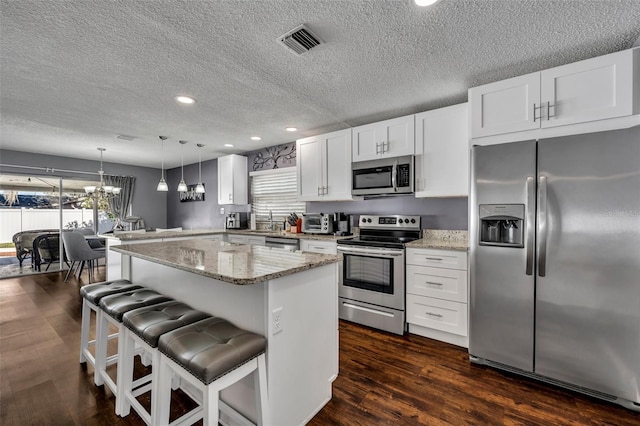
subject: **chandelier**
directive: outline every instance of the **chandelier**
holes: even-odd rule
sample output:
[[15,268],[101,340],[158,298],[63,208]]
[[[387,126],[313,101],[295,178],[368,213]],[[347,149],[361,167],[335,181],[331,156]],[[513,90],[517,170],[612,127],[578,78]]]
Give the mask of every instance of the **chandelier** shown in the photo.
[[109,185],[105,185],[104,182],[103,157],[103,152],[107,149],[103,148],[97,148],[100,152],[100,169],[98,172],[100,179],[99,186],[85,186],[84,189],[87,194],[93,198],[98,199],[108,199],[109,197],[113,197],[121,192],[121,188]]

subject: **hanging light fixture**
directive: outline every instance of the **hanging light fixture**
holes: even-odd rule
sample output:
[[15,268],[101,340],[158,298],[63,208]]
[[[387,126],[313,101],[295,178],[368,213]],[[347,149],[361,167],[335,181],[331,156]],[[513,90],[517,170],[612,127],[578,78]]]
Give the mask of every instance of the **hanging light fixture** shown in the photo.
[[166,192],[168,191],[168,185],[165,180],[164,173],[164,153],[163,155],[164,147],[164,142],[167,138],[167,136],[158,136],[161,141],[161,153],[162,157],[161,161],[162,167],[161,174],[161,178],[157,186],[157,191]]
[[100,179],[99,186],[85,186],[84,189],[87,194],[93,198],[97,200],[102,199],[108,199],[109,197],[113,197],[121,192],[121,188],[110,185],[105,185],[104,182],[103,157],[103,152],[107,149],[103,148],[97,148],[100,152],[100,169],[98,172]]
[[188,189],[186,184],[184,180],[184,163],[183,148],[187,141],[183,140],[178,141],[181,145],[181,179],[178,186],[177,191],[180,192],[186,192]]
[[196,193],[205,193],[205,189],[203,183],[202,184],[201,164],[201,148],[205,145],[201,144],[196,144],[199,149],[199,178],[198,183],[195,190]]

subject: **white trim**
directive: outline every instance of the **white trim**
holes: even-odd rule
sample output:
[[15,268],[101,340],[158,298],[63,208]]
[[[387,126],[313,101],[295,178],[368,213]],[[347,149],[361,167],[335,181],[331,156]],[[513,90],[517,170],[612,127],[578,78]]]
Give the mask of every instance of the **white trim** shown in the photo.
[[283,168],[273,169],[263,170],[253,171],[249,173],[249,176],[256,176],[273,174],[277,174],[290,171],[290,169],[295,169],[295,167],[285,167]]

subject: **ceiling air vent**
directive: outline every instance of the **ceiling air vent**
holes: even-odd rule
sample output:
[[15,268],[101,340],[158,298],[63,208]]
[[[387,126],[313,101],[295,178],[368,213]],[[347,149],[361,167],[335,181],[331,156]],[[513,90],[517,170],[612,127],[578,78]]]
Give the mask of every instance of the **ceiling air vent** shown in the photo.
[[321,40],[316,35],[312,33],[310,29],[304,25],[300,25],[300,26],[279,37],[277,40],[286,47],[299,55],[308,51],[317,45],[321,44]]

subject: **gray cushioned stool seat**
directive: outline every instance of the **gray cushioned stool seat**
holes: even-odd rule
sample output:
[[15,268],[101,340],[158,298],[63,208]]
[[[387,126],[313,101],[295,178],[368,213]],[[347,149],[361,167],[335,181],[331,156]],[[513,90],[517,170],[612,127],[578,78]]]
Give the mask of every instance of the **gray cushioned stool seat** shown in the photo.
[[142,288],[142,286],[134,284],[127,280],[115,280],[101,283],[91,284],[81,287],[80,292],[81,296],[95,305],[97,305],[102,297],[134,290]]
[[195,377],[206,385],[211,383],[219,377],[258,356],[264,352],[266,347],[266,340],[264,336],[241,329],[224,319],[217,317],[212,317],[164,334],[159,339],[158,348],[161,352],[187,370]]
[[134,290],[130,292],[122,293],[104,297],[100,301],[100,307],[103,312],[122,323],[122,318],[125,313],[132,310],[172,300],[171,298],[164,296],[152,290],[141,288],[143,289]]
[[198,311],[183,303],[175,301],[169,301],[146,307],[135,309],[124,314],[123,319],[124,325],[152,347],[157,347],[159,337],[163,334],[176,329],[210,317],[208,314]]

